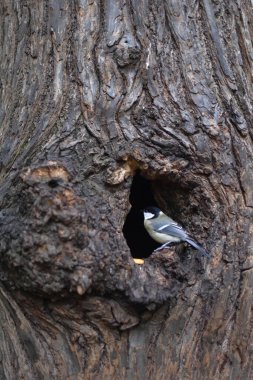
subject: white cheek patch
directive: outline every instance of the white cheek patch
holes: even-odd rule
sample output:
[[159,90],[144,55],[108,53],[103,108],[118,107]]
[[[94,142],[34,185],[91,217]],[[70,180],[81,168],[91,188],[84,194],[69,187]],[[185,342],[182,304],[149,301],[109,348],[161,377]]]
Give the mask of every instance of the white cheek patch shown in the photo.
[[144,212],[144,216],[145,220],[153,218],[155,215],[152,213],[148,212]]

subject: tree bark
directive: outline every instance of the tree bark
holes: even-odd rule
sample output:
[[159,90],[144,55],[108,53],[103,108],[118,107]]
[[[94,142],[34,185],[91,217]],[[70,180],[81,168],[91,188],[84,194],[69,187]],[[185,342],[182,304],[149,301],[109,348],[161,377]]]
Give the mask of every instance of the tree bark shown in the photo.
[[[253,379],[252,342],[253,239],[252,218],[253,203],[252,62],[253,13],[251,1],[187,0],[126,1],[120,0],[47,0],[41,1],[5,0],[0,4],[1,109],[0,260],[1,285],[0,289],[1,379]],[[173,248],[152,254],[141,266],[135,265],[122,230],[131,207],[144,206],[148,189],[141,190],[142,201],[131,201],[131,183],[137,175],[145,180],[157,205],[179,222],[206,247],[212,257],[209,261],[188,247],[180,250]]]

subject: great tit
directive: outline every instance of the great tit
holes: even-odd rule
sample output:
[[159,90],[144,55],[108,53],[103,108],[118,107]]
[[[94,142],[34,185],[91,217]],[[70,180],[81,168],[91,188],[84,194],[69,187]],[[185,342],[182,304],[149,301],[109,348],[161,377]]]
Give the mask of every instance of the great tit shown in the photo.
[[149,235],[157,242],[163,244],[158,248],[154,251],[158,251],[162,249],[171,244],[186,242],[196,249],[200,251],[203,255],[210,258],[210,256],[206,250],[190,236],[188,234],[182,227],[165,214],[157,207],[149,207],[144,210],[144,226]]

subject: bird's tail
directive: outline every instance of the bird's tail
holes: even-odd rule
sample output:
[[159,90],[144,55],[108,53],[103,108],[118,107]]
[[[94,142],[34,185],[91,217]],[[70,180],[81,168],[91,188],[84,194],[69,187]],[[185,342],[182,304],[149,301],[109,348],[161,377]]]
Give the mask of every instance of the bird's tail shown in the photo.
[[210,254],[198,243],[194,240],[191,238],[189,237],[185,239],[186,242],[196,249],[201,252],[202,255],[207,257],[210,258]]

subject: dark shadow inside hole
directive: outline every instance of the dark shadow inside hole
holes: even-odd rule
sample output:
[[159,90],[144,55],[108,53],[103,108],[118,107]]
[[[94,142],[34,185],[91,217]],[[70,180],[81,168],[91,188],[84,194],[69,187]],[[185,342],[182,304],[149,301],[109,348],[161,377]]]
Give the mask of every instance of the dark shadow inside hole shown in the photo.
[[132,207],[126,218],[125,223],[123,227],[123,233],[131,252],[131,255],[136,258],[145,258],[150,256],[151,254],[159,245],[149,236],[144,227],[143,220],[143,212],[142,210],[149,206],[158,206],[154,198],[152,191],[151,185],[151,181],[146,179],[138,173],[134,176],[133,180],[130,193],[130,197],[129,199]]
[[48,186],[52,188],[54,188],[58,186],[59,186],[59,180],[55,179],[52,179],[48,181]]

